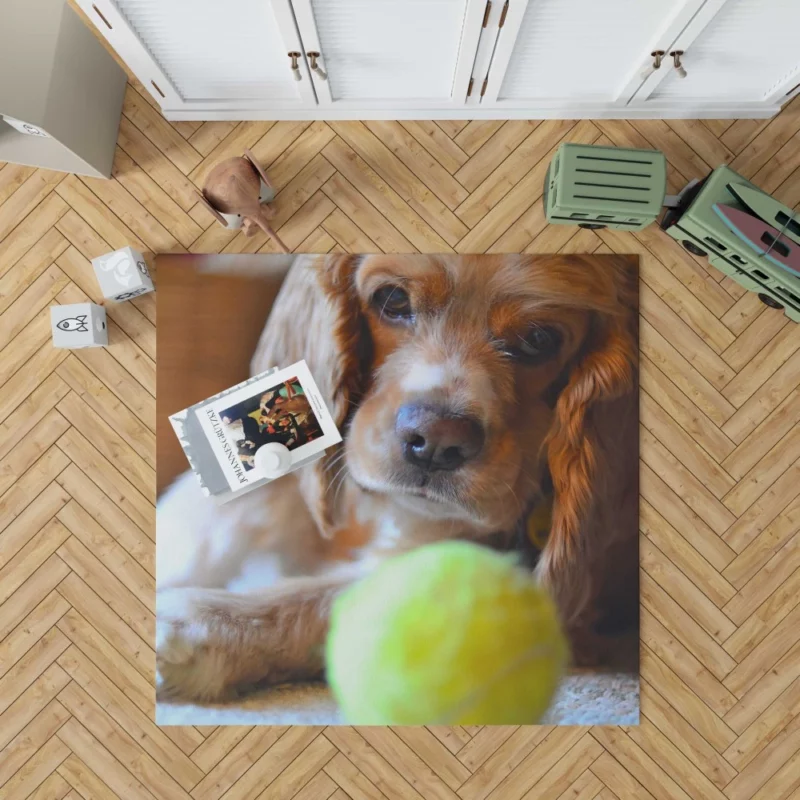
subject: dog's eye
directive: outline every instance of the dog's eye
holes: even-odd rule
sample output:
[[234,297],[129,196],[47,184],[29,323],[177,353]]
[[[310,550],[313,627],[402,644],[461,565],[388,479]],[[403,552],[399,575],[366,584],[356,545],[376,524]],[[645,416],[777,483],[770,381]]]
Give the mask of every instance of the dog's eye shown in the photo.
[[413,312],[410,299],[408,294],[402,287],[395,285],[389,285],[379,288],[374,294],[372,300],[380,315],[393,319],[409,319],[413,316]]
[[506,352],[513,357],[529,363],[540,363],[554,356],[559,350],[562,340],[561,333],[555,328],[544,326],[532,326],[524,336],[519,336],[513,341],[506,343]]

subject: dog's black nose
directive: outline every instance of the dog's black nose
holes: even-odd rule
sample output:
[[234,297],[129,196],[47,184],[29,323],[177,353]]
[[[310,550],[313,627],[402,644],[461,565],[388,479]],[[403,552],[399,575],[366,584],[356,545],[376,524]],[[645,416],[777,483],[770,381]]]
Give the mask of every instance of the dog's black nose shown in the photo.
[[485,435],[482,425],[472,417],[451,414],[441,407],[418,404],[401,405],[396,417],[396,433],[399,438],[405,460],[414,465],[429,471],[442,470],[455,470],[478,455],[483,447]]

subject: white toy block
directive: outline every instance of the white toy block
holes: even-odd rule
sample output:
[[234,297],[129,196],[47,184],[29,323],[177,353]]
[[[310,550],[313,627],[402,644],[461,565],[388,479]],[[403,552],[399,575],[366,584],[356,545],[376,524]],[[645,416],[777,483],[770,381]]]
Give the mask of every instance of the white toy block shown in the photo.
[[53,345],[58,348],[79,349],[77,348],[104,346],[108,344],[108,338],[106,318],[106,310],[101,306],[88,302],[69,305],[56,305],[50,307]]
[[124,301],[154,290],[154,286],[142,254],[130,247],[125,247],[119,250],[100,256],[92,260],[93,267],[104,298],[119,301]]

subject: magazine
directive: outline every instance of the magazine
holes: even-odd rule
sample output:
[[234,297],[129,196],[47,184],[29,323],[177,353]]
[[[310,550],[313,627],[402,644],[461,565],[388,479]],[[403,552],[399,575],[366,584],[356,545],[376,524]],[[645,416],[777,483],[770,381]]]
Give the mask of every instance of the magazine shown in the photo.
[[252,488],[271,480],[260,468],[255,454],[262,446],[278,444],[286,448],[291,456],[288,472],[318,459],[327,448],[341,441],[341,436],[325,404],[305,361],[300,361],[286,368],[269,370],[170,417],[172,423],[190,462],[207,494],[220,497]]

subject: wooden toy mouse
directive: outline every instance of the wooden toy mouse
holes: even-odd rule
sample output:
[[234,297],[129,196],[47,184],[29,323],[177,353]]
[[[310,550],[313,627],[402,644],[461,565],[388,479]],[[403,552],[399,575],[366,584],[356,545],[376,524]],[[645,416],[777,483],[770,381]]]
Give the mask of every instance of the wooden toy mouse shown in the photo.
[[266,174],[248,149],[243,156],[226,159],[214,167],[207,178],[200,198],[206,207],[223,226],[230,229],[242,228],[246,236],[252,236],[257,228],[261,228],[286,254],[290,251],[272,227],[269,221],[276,212],[267,205],[274,197],[275,193]]

